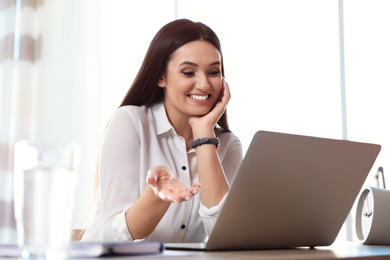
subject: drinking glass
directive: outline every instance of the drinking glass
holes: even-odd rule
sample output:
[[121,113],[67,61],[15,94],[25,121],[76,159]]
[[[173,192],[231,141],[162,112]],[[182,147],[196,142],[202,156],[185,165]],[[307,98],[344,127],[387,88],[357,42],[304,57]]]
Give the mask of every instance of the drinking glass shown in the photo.
[[71,239],[73,212],[78,176],[80,147],[76,144],[70,144],[52,145],[24,140],[20,140],[15,144],[14,159],[14,204],[17,232],[17,241],[21,257],[31,259],[68,259],[68,251]]

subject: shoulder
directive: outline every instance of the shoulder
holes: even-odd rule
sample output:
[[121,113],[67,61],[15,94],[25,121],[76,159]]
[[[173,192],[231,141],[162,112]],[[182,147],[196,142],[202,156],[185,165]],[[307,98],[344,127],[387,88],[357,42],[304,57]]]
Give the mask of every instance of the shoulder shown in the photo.
[[126,105],[127,106],[122,106],[116,109],[111,119],[111,121],[124,120],[131,120],[135,122],[139,121],[143,121],[147,118],[150,113],[150,109],[144,106],[140,106]]
[[116,109],[113,114],[109,121],[109,127],[112,128],[127,128],[131,127],[134,128],[139,128],[141,125],[148,124],[148,120],[147,118],[148,112],[148,108],[147,108],[143,106],[138,106],[129,105],[125,106],[122,106]]
[[148,109],[144,106],[139,106],[129,105],[125,105],[127,106],[122,106],[117,109],[114,114],[114,116],[119,115],[126,115],[131,116],[135,115],[138,116],[147,115],[148,111]]

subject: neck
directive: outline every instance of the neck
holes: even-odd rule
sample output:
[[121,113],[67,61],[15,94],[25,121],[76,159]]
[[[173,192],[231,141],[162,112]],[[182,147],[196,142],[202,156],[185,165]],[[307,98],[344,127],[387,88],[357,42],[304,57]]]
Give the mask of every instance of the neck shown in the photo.
[[193,133],[193,129],[189,123],[190,116],[187,114],[173,107],[168,103],[164,99],[164,105],[167,116],[169,121],[175,130],[177,134],[184,138],[186,143],[187,150],[191,149],[190,148],[191,143],[194,139]]
[[175,130],[177,134],[184,138],[186,141],[187,148],[189,148],[191,141],[193,141],[193,136],[192,129],[188,121],[189,121],[189,117],[188,116],[176,115],[170,115],[167,110],[168,121],[169,120]]

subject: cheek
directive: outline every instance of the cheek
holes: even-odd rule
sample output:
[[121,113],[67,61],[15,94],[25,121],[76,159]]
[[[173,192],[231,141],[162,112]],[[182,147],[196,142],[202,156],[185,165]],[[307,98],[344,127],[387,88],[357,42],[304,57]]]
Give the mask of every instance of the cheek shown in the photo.
[[222,78],[216,78],[214,79],[213,79],[212,83],[214,87],[215,91],[219,93],[221,91],[222,87]]

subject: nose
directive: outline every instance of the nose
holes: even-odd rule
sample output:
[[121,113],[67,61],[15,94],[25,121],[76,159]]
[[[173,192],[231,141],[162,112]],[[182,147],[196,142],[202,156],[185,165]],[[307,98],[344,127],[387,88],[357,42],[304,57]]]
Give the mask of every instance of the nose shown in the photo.
[[200,90],[201,91],[205,92],[209,90],[211,86],[210,81],[209,83],[209,79],[206,74],[201,74],[199,75],[198,75],[196,83],[196,88]]

